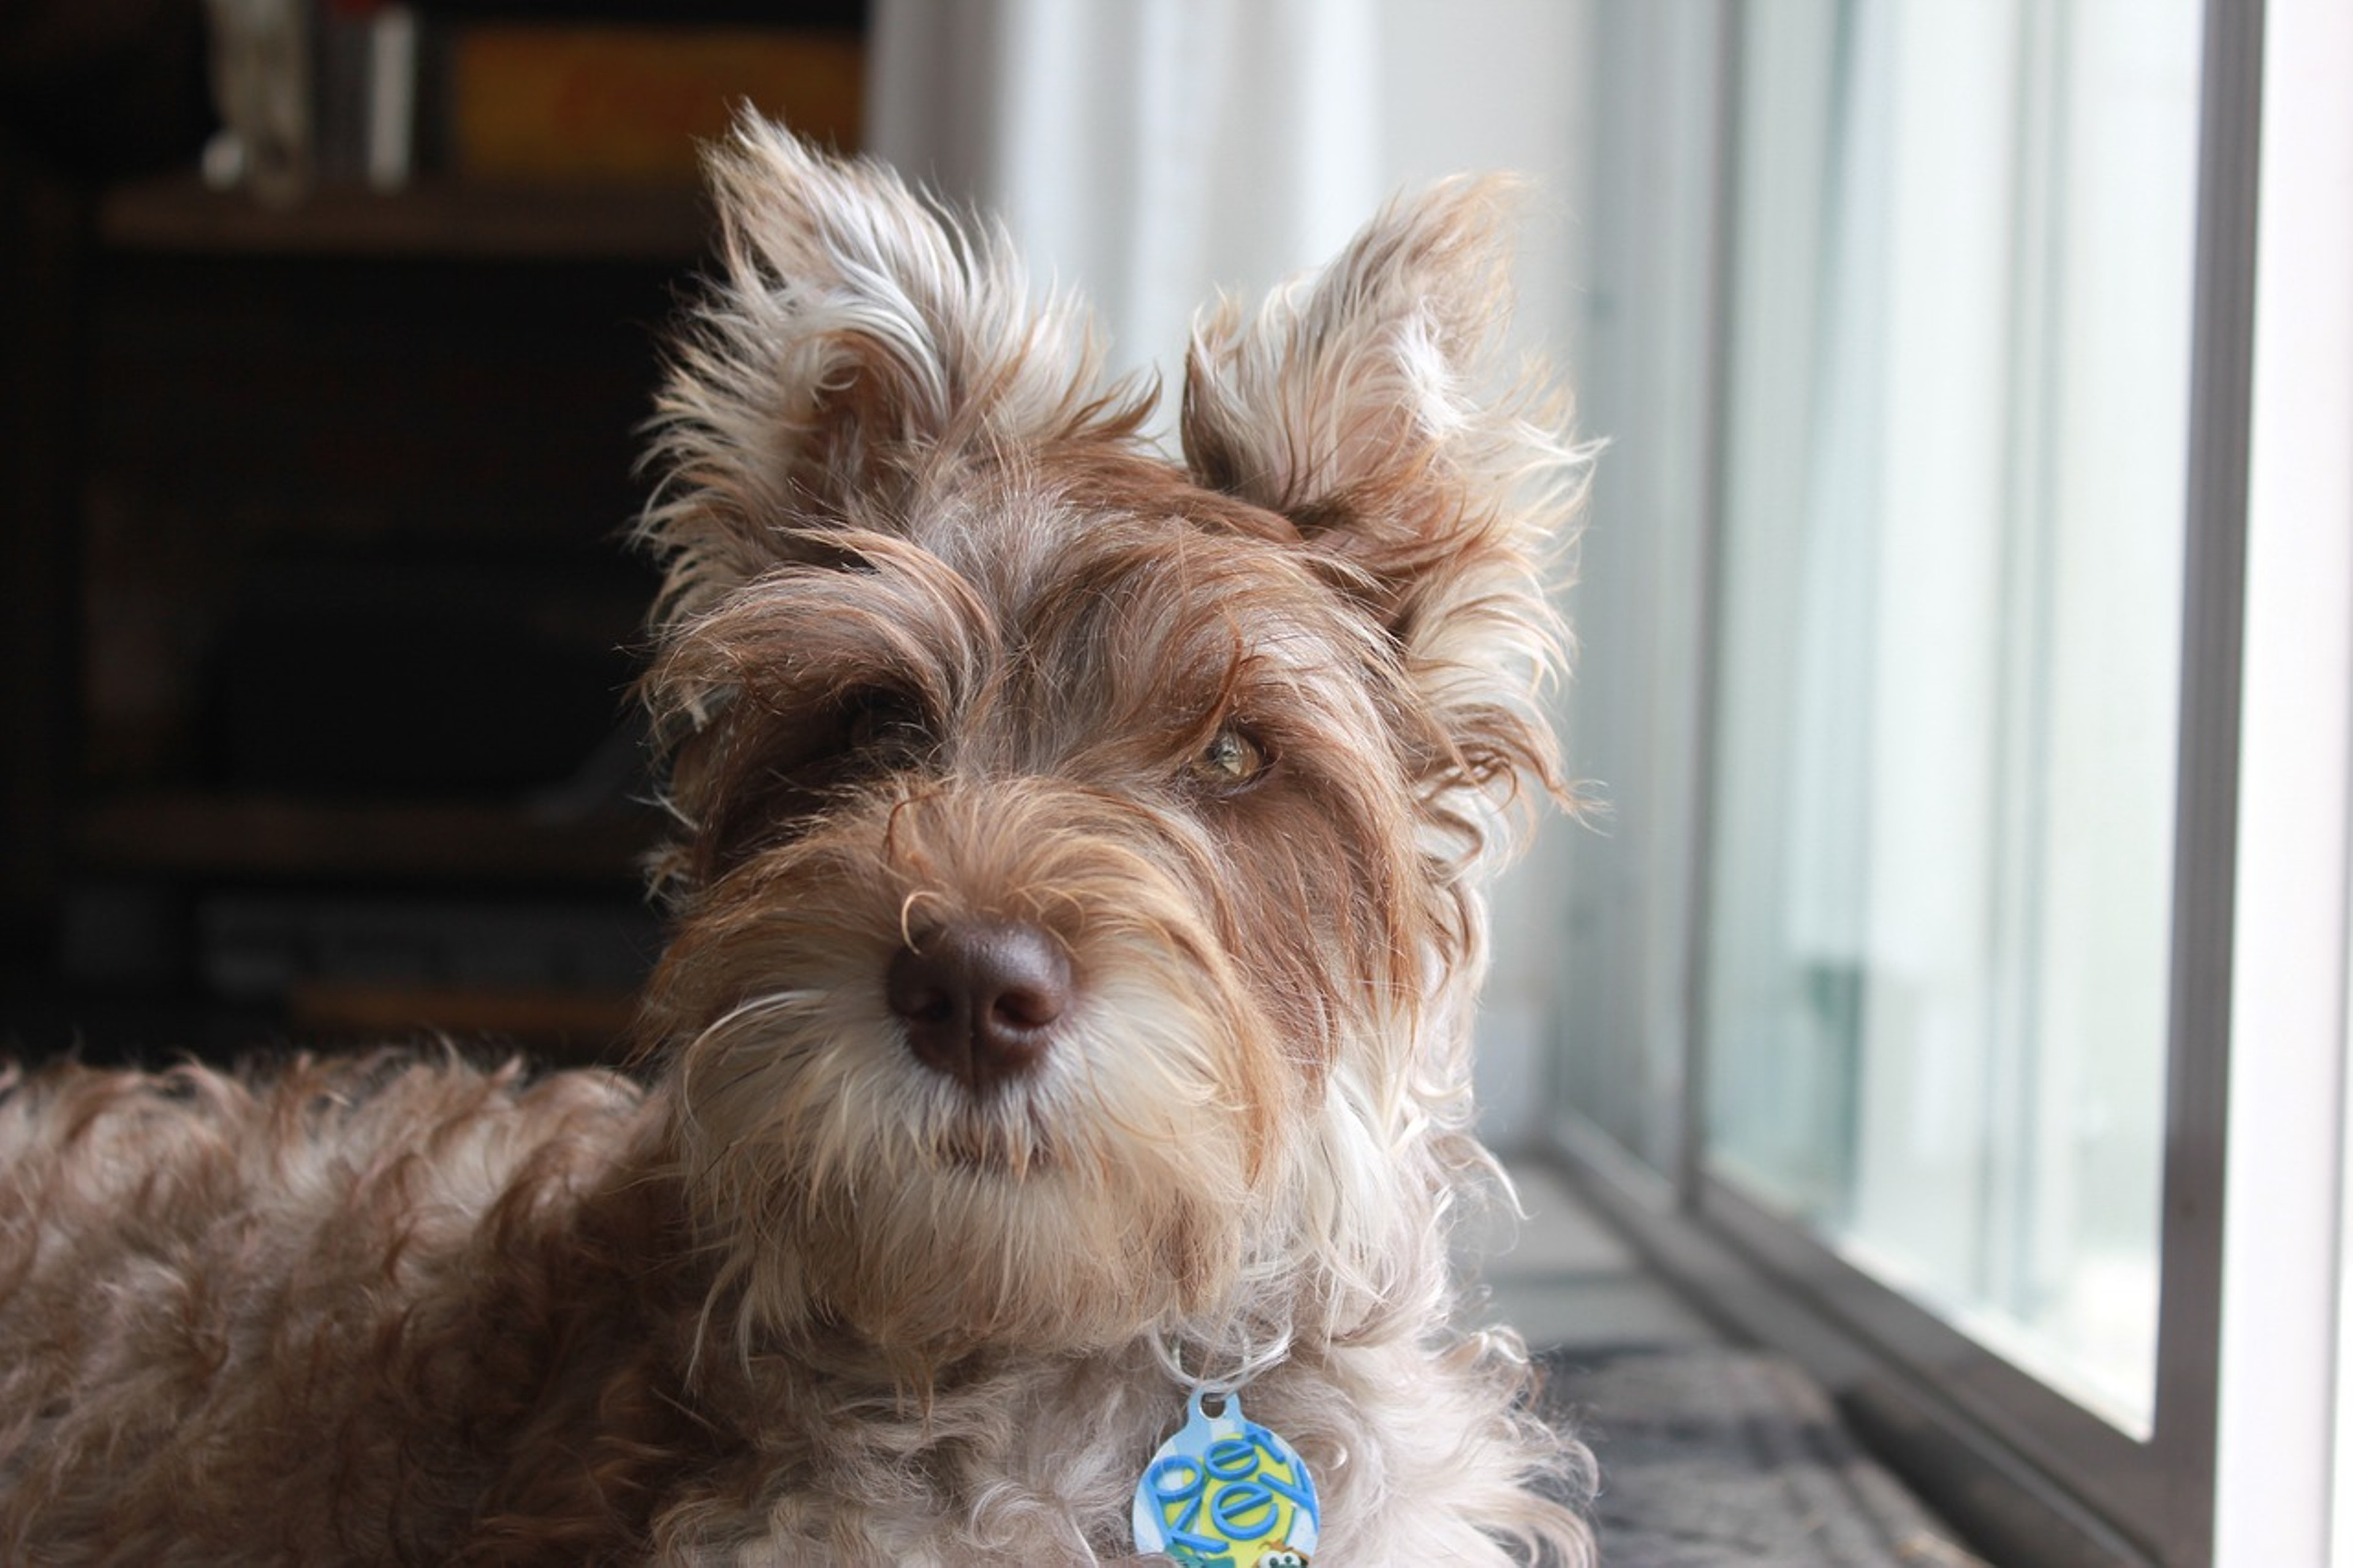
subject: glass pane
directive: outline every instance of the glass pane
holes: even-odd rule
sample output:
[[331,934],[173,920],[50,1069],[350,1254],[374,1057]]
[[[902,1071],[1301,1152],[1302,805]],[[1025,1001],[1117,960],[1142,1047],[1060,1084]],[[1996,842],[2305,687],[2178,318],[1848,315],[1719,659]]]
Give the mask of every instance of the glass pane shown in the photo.
[[2200,16],[2195,0],[1966,5],[1856,3],[1753,6],[1744,57],[1714,873],[1706,1015],[1711,1169],[2119,1425],[2145,1431],[2153,1396]]
[[1593,672],[1567,683],[1565,725],[1568,771],[1599,806],[1588,823],[1539,841],[1557,856],[1567,918],[1555,967],[1561,1028],[1554,1084],[1560,1104],[1579,1122],[1661,1170],[1677,1169],[1683,1152],[1694,815],[1699,788],[1689,753],[1698,726],[1704,647],[1697,602],[1708,496],[1709,321],[1719,24],[1713,6],[1599,5],[1592,15],[1592,70],[1577,93],[1589,107],[1587,244],[1576,363],[1580,428],[1608,435],[1578,550],[1570,617]]

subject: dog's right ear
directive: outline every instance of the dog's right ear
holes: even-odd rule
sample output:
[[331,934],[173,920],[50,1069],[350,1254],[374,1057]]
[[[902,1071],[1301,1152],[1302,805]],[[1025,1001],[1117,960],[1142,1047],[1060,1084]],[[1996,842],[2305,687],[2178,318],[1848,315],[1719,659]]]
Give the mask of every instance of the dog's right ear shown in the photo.
[[735,585],[782,564],[827,556],[824,535],[845,526],[887,531],[926,468],[979,446],[1041,443],[1088,430],[1132,431],[1149,402],[1126,386],[1097,392],[1100,355],[1085,314],[1067,299],[1033,305],[1024,272],[1000,232],[952,218],[881,165],[819,154],[781,129],[747,114],[708,161],[721,226],[719,266],[669,367],[648,458],[660,480],[638,531],[668,570],[657,623],[695,614]]
[[1563,653],[1557,621],[1546,600],[1544,563],[1567,542],[1592,451],[1567,441],[1567,401],[1535,365],[1514,369],[1500,356],[1507,303],[1511,181],[1456,178],[1388,207],[1327,268],[1279,289],[1252,314],[1230,298],[1199,322],[1188,359],[1180,430],[1188,464],[1199,483],[1289,517],[1309,546],[1349,569],[1337,579],[1393,640],[1403,669],[1444,743],[1421,759],[1428,795],[1477,843],[1479,814],[1460,805],[1473,795],[1509,798],[1523,778],[1564,795],[1541,689]]

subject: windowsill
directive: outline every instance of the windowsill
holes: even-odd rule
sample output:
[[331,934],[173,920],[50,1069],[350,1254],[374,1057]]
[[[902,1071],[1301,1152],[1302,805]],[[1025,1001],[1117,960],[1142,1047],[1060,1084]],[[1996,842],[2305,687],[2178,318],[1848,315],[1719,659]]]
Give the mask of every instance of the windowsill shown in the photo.
[[1481,1274],[1492,1292],[1489,1319],[1516,1329],[1534,1349],[1570,1354],[1693,1347],[1724,1342],[1724,1337],[1662,1280],[1554,1169],[1533,1162],[1514,1161],[1510,1171],[1527,1217],[1515,1231],[1491,1238]]
[[1604,1561],[1618,1568],[1734,1568],[1734,1564],[1833,1563],[1934,1568],[1983,1568],[1954,1531],[1857,1443],[1828,1397],[1792,1360],[1736,1344],[1708,1322],[1551,1168],[1523,1161],[1512,1172],[1528,1218],[1506,1248],[1489,1251],[1483,1268],[1494,1320],[1517,1327],[1547,1368],[1543,1405],[1595,1448],[1603,1483],[1595,1515]]

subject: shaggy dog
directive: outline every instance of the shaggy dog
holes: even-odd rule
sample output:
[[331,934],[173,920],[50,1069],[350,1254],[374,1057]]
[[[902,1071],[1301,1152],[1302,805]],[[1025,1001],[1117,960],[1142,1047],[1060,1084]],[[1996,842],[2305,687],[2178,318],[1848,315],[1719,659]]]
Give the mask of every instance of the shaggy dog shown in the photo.
[[394,1054],[244,1076],[55,1069],[0,1083],[0,1556],[13,1563],[1081,1563],[1159,1552],[1192,1563],[1404,1565],[1588,1562],[1586,1453],[1535,1418],[1520,1342],[1457,1325],[1449,1228],[1499,1176],[1471,1131],[1470,1018],[1482,949],[1479,885],[1527,796],[1557,785],[1536,691],[1553,642],[1532,562],[1564,528],[1582,470],[1536,381],[1490,388],[1504,285],[1495,184],[1452,182],[1379,216],[1322,275],[1198,326],[1183,377],[1180,464],[1143,439],[1150,386],[1103,385],[1083,316],[1063,300],[1036,306],[1000,236],[944,216],[878,167],[822,157],[750,122],[713,161],[724,229],[717,271],[671,359],[652,447],[660,482],[640,532],[667,570],[644,690],[679,831],[656,869],[675,928],[641,1008],[646,1084]]

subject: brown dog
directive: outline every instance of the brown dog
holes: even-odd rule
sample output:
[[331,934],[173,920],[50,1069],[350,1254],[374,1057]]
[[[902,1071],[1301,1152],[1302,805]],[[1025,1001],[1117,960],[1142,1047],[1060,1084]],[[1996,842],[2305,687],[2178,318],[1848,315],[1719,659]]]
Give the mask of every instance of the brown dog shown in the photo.
[[[669,568],[647,692],[681,833],[658,869],[677,925],[642,1012],[650,1087],[394,1055],[242,1080],[191,1068],[156,1077],[64,1070],[7,1080],[0,1128],[0,1557],[25,1563],[463,1562],[958,1564],[1089,1563],[1134,1554],[1145,1512],[1179,1561],[1426,1564],[1588,1561],[1585,1452],[1534,1418],[1518,1342],[1454,1323],[1449,1219],[1499,1180],[1470,1130],[1469,1014],[1482,952],[1478,886],[1522,785],[1556,778],[1535,690],[1551,641],[1530,558],[1564,527],[1582,467],[1538,399],[1482,387],[1503,299],[1493,184],[1452,183],[1379,216],[1320,279],[1205,322],[1186,367],[1180,467],[1140,437],[1150,390],[1102,386],[1082,319],[1063,302],[1035,309],[1002,242],[942,217],[880,168],[830,161],[754,123],[718,158],[724,263],[672,364],[654,451],[665,477],[642,533]],[[1155,1462],[1202,1390],[1250,1414],[1225,1448]]]

